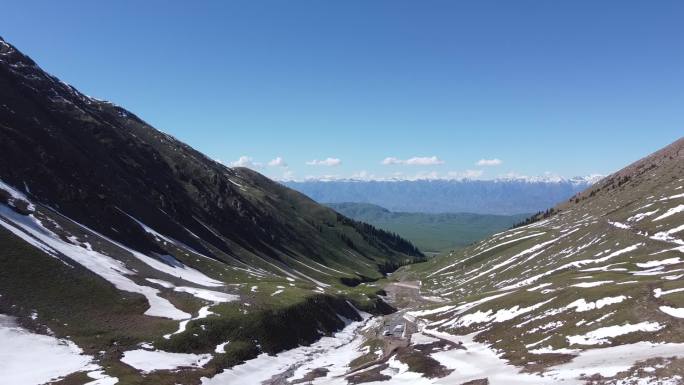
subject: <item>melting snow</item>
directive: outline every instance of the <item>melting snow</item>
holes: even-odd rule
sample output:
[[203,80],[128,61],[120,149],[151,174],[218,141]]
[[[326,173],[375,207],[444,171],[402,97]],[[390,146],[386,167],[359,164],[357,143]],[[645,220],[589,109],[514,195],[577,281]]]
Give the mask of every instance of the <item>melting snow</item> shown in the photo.
[[[674,195],[664,198],[660,199],[660,201],[664,201],[673,199],[684,198],[684,193],[679,194]],[[681,186],[680,187],[681,189]]]
[[636,214],[632,216],[627,219],[628,222],[638,222],[645,218],[654,214],[658,212],[660,210],[658,209],[655,210]]
[[527,291],[535,291],[552,285],[552,283],[545,283],[541,284],[532,288],[527,289]]
[[91,362],[92,357],[82,354],[82,350],[69,340],[61,340],[51,336],[35,334],[17,326],[13,318],[0,314],[0,383],[5,384],[39,385],[59,378],[74,372],[86,369]]
[[174,288],[174,291],[188,293],[194,296],[211,302],[218,303],[230,302],[235,301],[239,299],[238,295],[198,288],[183,286],[178,286]]
[[463,316],[455,322],[455,326],[464,326],[466,327],[476,323],[493,322],[504,322],[512,319],[529,312],[537,309],[550,302],[556,298],[552,298],[548,300],[531,306],[522,308],[518,305],[515,306],[509,309],[501,309],[494,313],[491,309],[485,312],[479,311],[469,314]]
[[205,318],[210,315],[215,314],[209,310],[209,306],[203,306],[198,312],[198,316],[196,317],[181,321],[179,325],[179,329],[172,333],[164,335],[164,339],[168,339],[173,335],[181,333],[185,331],[188,323],[191,321]]
[[410,311],[406,313],[408,314],[415,317],[420,317],[437,314],[446,312],[456,308],[456,306],[452,305],[447,305],[449,306],[444,306],[433,309],[414,311]]
[[671,316],[678,318],[684,318],[684,308],[675,308],[667,306],[660,306],[659,309],[663,312]]
[[27,209],[30,211],[34,211],[35,207],[28,199],[23,193],[0,180],[0,189],[7,191],[10,195],[9,204],[14,206],[16,200],[22,200],[28,203]]
[[653,290],[654,296],[656,298],[660,298],[661,296],[673,293],[680,292],[684,291],[684,288],[679,288],[668,290],[663,291],[662,289],[658,288],[657,288]]
[[676,214],[680,212],[684,211],[684,204],[681,204],[673,208],[671,208],[664,214],[660,216],[652,220],[654,221],[658,221],[666,218]]
[[[682,356],[684,349],[684,344],[673,343],[661,344],[646,342],[636,343],[604,348],[584,350],[576,357],[568,363],[553,367],[547,372],[549,376],[559,380],[569,380],[578,378],[582,374],[589,376],[593,374],[599,374],[603,376],[610,377],[628,369],[633,366],[636,362],[658,357]],[[576,382],[583,384],[585,382]]]
[[623,301],[628,298],[622,294],[621,296],[611,297],[606,297],[598,300],[594,302],[586,302],[583,298],[575,301],[571,303],[566,306],[567,309],[575,308],[577,312],[584,312],[596,309],[600,309],[605,306],[618,303]]
[[637,324],[631,324],[617,325],[600,328],[592,331],[584,335],[580,335],[568,336],[566,337],[570,345],[598,345],[608,343],[610,338],[616,337],[622,335],[640,331],[645,332],[655,332],[665,327],[656,322],[649,322],[645,321]]
[[119,382],[118,378],[109,376],[105,374],[103,370],[94,370],[96,371],[91,371],[87,373],[88,377],[94,380],[89,382],[83,385],[115,385]]
[[632,228],[628,225],[624,224],[620,222],[617,222],[609,221],[609,224],[617,228],[624,229],[630,229]]
[[448,368],[455,369],[450,375],[436,381],[429,381],[425,378],[423,383],[459,384],[478,379],[487,378],[490,385],[514,385],[533,384],[537,385],[545,383],[544,378],[538,375],[522,373],[517,368],[501,358],[498,353],[486,345],[474,341],[475,334],[463,336],[455,336],[433,330],[423,330],[426,334],[445,339],[457,343],[461,343],[465,349],[457,349],[431,354],[433,358]]
[[338,377],[346,373],[348,369],[348,363],[361,354],[359,350],[363,341],[356,331],[369,321],[369,314],[363,313],[364,321],[352,322],[341,331],[331,337],[325,336],[309,346],[303,346],[279,353],[273,356],[264,353],[253,359],[224,371],[211,378],[202,378],[202,385],[249,384],[259,384],[289,370],[295,371],[288,380],[292,381],[303,378],[307,373],[316,368],[324,367],[329,370],[326,376],[313,381],[314,385],[320,381],[327,383],[336,381],[341,384],[346,384],[346,380]]
[[147,373],[158,370],[174,370],[183,367],[201,367],[211,360],[212,354],[203,354],[173,353],[157,350],[152,351],[148,350],[139,349],[124,352],[121,362],[131,366],[145,373]]
[[637,263],[636,265],[641,268],[650,268],[665,265],[669,265],[681,263],[680,259],[677,257],[673,258],[671,258],[663,260],[658,260],[650,261],[642,263]]
[[536,237],[545,234],[544,232],[539,232],[541,233],[536,233],[528,235],[518,238],[504,242],[488,248],[480,252],[465,258],[445,267],[438,270],[428,275],[430,277],[466,261],[473,258],[492,250],[505,245],[516,242],[526,239]]
[[223,343],[221,343],[216,346],[214,351],[217,353],[222,354],[220,353],[225,353],[225,345],[226,347],[229,343],[229,341]]
[[679,232],[684,231],[684,224],[672,229],[667,231],[659,232],[653,235],[651,239],[680,244],[684,244],[684,241],[675,238],[671,235]]
[[529,353],[536,354],[567,354],[574,355],[580,352],[582,350],[576,349],[570,349],[566,348],[554,349],[549,345],[548,347],[531,350],[530,349]]
[[440,341],[440,340],[429,336],[422,333],[413,333],[411,336],[411,342],[415,345],[422,345],[429,344]]
[[571,286],[583,288],[590,288],[595,287],[614,282],[615,281],[609,280],[605,280],[607,281],[584,282],[580,283],[571,285]]

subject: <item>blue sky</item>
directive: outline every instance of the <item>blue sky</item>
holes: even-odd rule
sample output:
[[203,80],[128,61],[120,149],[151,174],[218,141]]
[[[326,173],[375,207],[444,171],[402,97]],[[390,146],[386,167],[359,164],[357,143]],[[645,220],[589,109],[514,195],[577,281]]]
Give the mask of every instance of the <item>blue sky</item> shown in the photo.
[[0,34],[49,71],[87,94],[112,101],[136,113],[151,124],[225,163],[253,164],[268,176],[301,178],[320,175],[380,177],[453,176],[495,177],[506,174],[575,176],[611,172],[681,137],[684,127],[684,1],[373,1],[218,1],[212,2],[132,1],[21,1],[3,3]]

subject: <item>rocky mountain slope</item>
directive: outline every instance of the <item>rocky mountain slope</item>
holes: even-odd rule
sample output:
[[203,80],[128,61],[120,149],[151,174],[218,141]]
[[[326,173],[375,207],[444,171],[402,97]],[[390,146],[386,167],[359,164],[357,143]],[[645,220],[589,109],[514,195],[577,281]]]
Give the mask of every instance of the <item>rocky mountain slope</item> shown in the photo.
[[[2,332],[18,346],[27,346],[22,339],[42,338],[47,352],[68,344],[72,350],[55,354],[83,353],[92,370],[81,370],[63,380],[67,383],[84,383],[86,374],[119,379],[120,384],[154,383],[159,384],[196,383],[201,375],[210,375],[243,359],[309,343],[346,325],[344,319],[359,319],[358,307],[377,313],[389,310],[371,289],[357,284],[377,279],[398,266],[424,258],[416,248],[402,238],[348,218],[250,170],[225,167],[148,124],[130,112],[111,103],[89,97],[40,69],[31,59],[0,38],[0,308]],[[8,362],[29,367],[11,372],[19,377],[0,377],[1,383],[42,383],[74,372],[62,372],[59,361],[45,367],[44,373],[30,370],[33,352],[1,352],[21,359]],[[177,367],[191,368],[177,373]]]
[[[423,294],[448,298],[447,302],[412,312],[428,334],[450,336],[499,353],[502,359],[535,376],[523,375],[508,377],[511,382],[548,384],[561,383],[598,383],[625,384],[677,384],[683,381],[684,345],[684,145],[683,138],[669,146],[607,177],[587,190],[554,208],[546,218],[495,235],[472,246],[434,259],[424,264],[405,268],[403,273],[421,278]],[[494,376],[489,383],[499,383]]]
[[490,180],[352,180],[322,180],[284,181],[285,185],[305,194],[318,202],[329,203],[342,203],[349,202],[374,204],[398,212],[447,213],[469,213],[503,215],[510,215],[535,212],[546,209],[585,189],[595,182],[597,177],[567,179],[561,178],[514,178]]

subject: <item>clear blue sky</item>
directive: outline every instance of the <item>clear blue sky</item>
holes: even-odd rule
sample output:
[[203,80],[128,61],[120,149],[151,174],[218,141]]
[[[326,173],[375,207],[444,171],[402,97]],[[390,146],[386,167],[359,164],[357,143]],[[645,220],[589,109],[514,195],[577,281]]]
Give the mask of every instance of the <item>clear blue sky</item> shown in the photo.
[[[429,175],[479,175],[483,179],[505,174],[540,175],[546,172],[566,176],[608,173],[684,135],[684,1],[371,1],[254,1],[177,2],[167,1],[21,1],[3,3],[0,35],[36,60],[43,68],[85,92],[128,108],[156,127],[227,163],[245,156],[262,165],[260,171],[272,177],[320,175],[352,176],[362,171],[375,177]],[[476,161],[497,158],[500,165],[478,166]],[[266,165],[279,156],[289,167]],[[317,165],[305,163],[339,158]]]

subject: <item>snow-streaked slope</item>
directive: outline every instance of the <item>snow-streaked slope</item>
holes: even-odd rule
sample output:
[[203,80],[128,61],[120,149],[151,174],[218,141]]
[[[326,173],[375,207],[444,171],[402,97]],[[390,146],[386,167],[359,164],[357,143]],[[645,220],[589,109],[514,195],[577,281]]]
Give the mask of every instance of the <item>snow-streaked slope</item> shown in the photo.
[[33,215],[25,216],[18,214],[6,206],[0,204],[0,225],[11,230],[16,234],[56,256],[62,255],[80,264],[114,285],[117,289],[144,295],[149,303],[149,309],[144,313],[151,316],[164,317],[177,320],[189,318],[190,314],[179,310],[166,299],[159,296],[159,291],[151,287],[137,284],[127,276],[136,274],[128,268],[122,262],[92,249],[89,244],[73,244],[65,241],[42,225]]
[[431,330],[461,340],[471,338],[498,351],[510,365],[551,371],[557,380],[576,380],[578,372],[613,377],[617,372],[601,361],[602,355],[617,352],[626,358],[618,366],[626,371],[639,360],[661,357],[668,352],[678,352],[684,342],[684,329],[680,320],[684,315],[684,255],[682,232],[684,224],[684,194],[684,139],[609,177],[570,200],[556,207],[553,213],[530,224],[497,234],[472,246],[446,254],[420,266],[406,267],[405,273],[421,278],[425,294],[447,298],[453,301],[411,312]]

